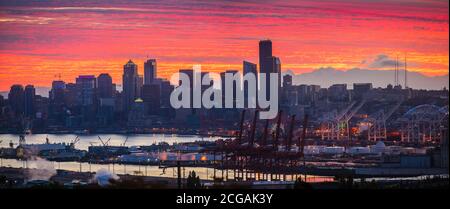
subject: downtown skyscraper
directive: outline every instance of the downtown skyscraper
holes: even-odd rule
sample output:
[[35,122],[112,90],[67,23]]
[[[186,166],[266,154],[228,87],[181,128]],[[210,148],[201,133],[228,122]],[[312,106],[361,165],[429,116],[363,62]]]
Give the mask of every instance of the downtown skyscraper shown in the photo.
[[122,95],[123,101],[123,109],[126,114],[130,109],[134,102],[140,95],[140,78],[138,74],[138,68],[136,64],[130,60],[124,65],[123,72],[123,91]]
[[144,85],[147,85],[152,84],[156,77],[157,68],[157,64],[155,59],[149,59],[145,62],[144,63]]
[[[270,76],[269,78],[270,73],[277,73],[278,75],[278,85],[277,87],[279,92],[281,85],[281,62],[279,58],[272,55],[272,44],[271,40],[261,40],[259,43],[259,55],[260,73],[265,75],[266,86],[270,85]],[[270,89],[266,87],[266,99],[270,99]]]
[[105,73],[103,73],[99,75],[97,79],[97,85],[98,91],[97,89],[98,97],[101,98],[112,98],[114,92],[113,91],[113,87],[112,78],[109,74]]
[[[247,61],[243,61],[243,74],[244,76],[252,72],[257,79],[258,74],[257,71],[257,65],[253,63]],[[248,107],[250,103],[254,103],[256,107],[257,101],[257,95],[251,100],[249,102],[249,86],[248,82],[244,82],[243,84],[244,98],[244,103],[245,107]],[[258,81],[256,78],[256,85],[255,87],[257,93],[258,91]]]
[[25,87],[24,94],[24,114],[25,116],[30,118],[34,117],[35,112],[35,106],[34,102],[36,94],[36,91],[34,86],[32,85],[28,85]]

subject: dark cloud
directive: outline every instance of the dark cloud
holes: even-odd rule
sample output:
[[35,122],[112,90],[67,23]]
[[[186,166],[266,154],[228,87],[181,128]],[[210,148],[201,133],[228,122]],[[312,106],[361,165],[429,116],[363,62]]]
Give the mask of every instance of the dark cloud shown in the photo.
[[[387,68],[395,67],[397,62],[397,60],[393,58],[391,58],[387,55],[383,54],[379,54],[373,61],[368,64],[368,67],[371,68]],[[402,66],[403,64],[402,62],[398,61],[398,66]]]

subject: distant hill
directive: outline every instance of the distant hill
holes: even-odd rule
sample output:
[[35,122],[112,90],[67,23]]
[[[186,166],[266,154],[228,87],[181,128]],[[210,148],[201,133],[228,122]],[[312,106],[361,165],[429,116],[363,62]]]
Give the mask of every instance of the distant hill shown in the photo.
[[[347,84],[349,88],[352,88],[353,83],[372,83],[374,87],[385,87],[389,84],[394,84],[394,70],[369,70],[356,68],[346,71],[337,70],[333,68],[321,68],[309,73],[295,74],[289,70],[282,74],[289,74],[293,75],[293,85],[306,84],[316,84],[322,87],[328,87],[333,84],[342,83]],[[444,87],[448,89],[449,87],[449,75],[431,77],[415,72],[408,72],[408,86],[415,89],[420,89],[439,90]],[[404,71],[400,71],[400,85],[404,86]]]

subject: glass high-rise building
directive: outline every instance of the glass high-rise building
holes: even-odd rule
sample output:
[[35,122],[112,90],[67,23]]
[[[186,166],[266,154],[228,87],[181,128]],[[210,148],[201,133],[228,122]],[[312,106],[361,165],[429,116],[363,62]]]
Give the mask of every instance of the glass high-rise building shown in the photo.
[[76,79],[76,83],[78,90],[78,104],[82,106],[91,106],[95,104],[96,81],[96,77],[93,75],[81,75]]
[[99,99],[100,98],[111,98],[113,95],[113,87],[112,78],[109,74],[105,73],[103,73],[99,75],[97,79],[97,86],[98,90],[97,90]]
[[17,84],[11,86],[10,91],[8,95],[8,99],[9,105],[10,105],[13,112],[18,116],[23,114],[24,110],[24,89],[22,85]]
[[260,73],[269,73],[273,72],[273,70],[271,66],[272,52],[272,44],[271,40],[261,40],[259,43],[259,61]]
[[25,103],[24,113],[26,117],[30,117],[30,118],[34,117],[35,111],[35,99],[36,91],[34,86],[32,85],[28,85],[25,87],[24,96],[24,105]]
[[128,112],[132,106],[135,100],[136,99],[140,96],[139,93],[140,92],[139,85],[139,81],[138,68],[136,64],[130,60],[124,65],[123,78],[123,96],[122,94],[123,100],[123,110],[124,112]]
[[[244,76],[250,73],[253,73],[255,77],[255,92],[256,94],[251,101],[253,103],[254,103],[256,107],[257,101],[258,84],[258,80],[257,65],[253,63],[247,61],[243,61],[243,74]],[[244,99],[245,107],[249,107],[249,102],[248,98],[249,94],[249,84],[246,82],[243,83]]]
[[[272,73],[277,73],[278,75],[278,85],[277,87],[279,92],[281,85],[281,62],[279,58],[272,55],[272,44],[271,40],[261,40],[259,43],[259,56],[260,70],[260,74],[265,74],[266,77],[265,82],[267,87],[270,83],[270,79],[269,74]],[[269,99],[270,93],[270,88],[266,88],[266,99]]]
[[155,59],[148,59],[144,64],[144,84],[147,85],[152,84],[154,80],[156,77],[157,68],[157,64]]

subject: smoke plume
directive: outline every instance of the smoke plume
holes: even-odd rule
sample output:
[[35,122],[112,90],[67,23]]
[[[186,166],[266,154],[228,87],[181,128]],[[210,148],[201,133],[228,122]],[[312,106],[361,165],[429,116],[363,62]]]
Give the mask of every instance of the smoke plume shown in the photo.
[[28,162],[30,167],[34,168],[36,169],[28,169],[26,172],[27,180],[31,181],[32,180],[48,180],[53,176],[57,174],[57,172],[52,162],[46,160],[38,157],[36,157],[32,160]]
[[118,180],[119,178],[120,177],[103,168],[100,168],[96,173],[94,177],[94,181],[98,183],[101,186],[107,186],[110,184],[110,180]]

